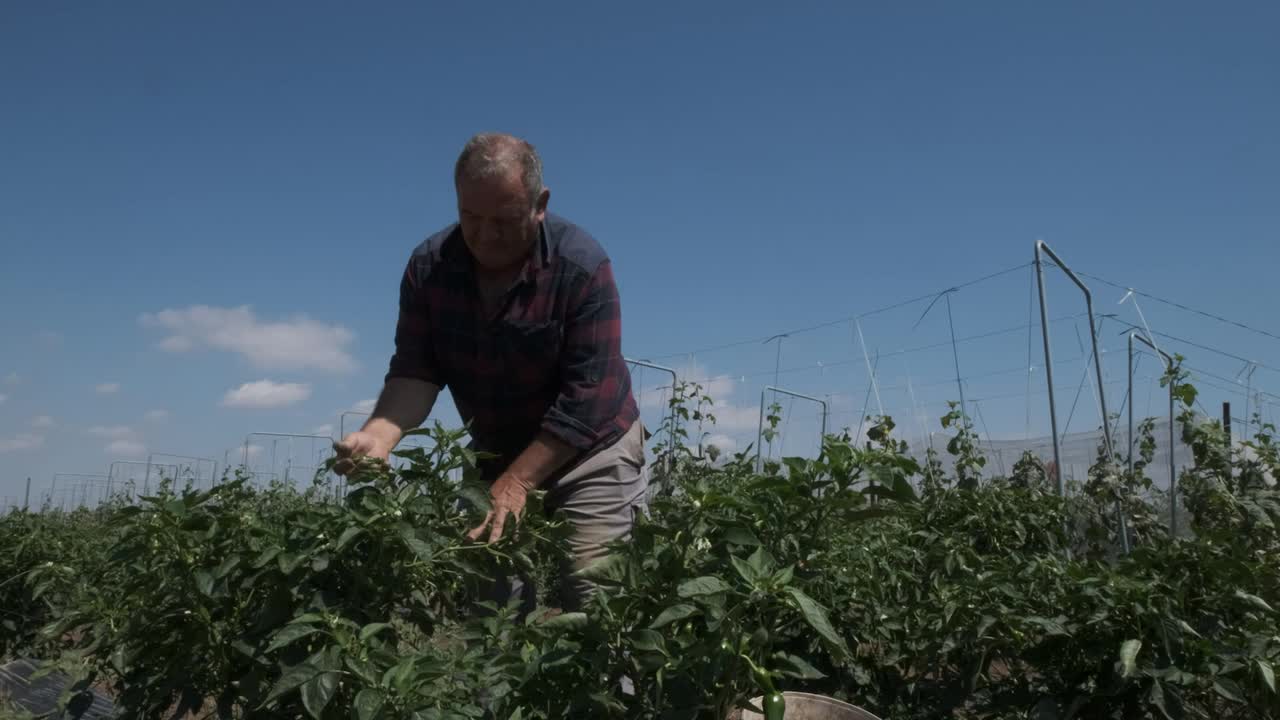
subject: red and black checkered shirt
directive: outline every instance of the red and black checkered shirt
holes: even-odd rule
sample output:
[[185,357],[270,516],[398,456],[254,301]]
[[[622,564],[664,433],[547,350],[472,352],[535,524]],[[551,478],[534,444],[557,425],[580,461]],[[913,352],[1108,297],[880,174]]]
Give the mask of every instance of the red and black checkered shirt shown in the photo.
[[501,464],[510,463],[543,430],[583,453],[580,459],[615,442],[639,418],[621,345],[621,308],[609,258],[596,240],[583,229],[559,217],[547,213],[535,249],[493,320],[484,319],[470,255],[456,223],[427,239],[413,252],[401,282],[399,316],[395,334],[395,349],[386,378],[417,378],[449,389],[477,449],[502,455]]

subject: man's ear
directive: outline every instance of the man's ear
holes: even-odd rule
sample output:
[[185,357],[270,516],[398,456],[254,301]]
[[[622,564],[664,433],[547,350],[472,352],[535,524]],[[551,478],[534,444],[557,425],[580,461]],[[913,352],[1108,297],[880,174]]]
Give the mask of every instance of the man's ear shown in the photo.
[[539,223],[544,220],[549,202],[550,193],[550,189],[544,187],[535,201],[533,209],[535,218]]

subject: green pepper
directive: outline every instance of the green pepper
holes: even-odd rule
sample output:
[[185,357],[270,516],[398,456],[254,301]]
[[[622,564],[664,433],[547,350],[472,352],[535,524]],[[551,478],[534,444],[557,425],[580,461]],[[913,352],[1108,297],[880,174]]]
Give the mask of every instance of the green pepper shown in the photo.
[[766,720],[784,720],[785,710],[785,699],[781,693],[774,692],[767,695],[763,701],[764,716]]

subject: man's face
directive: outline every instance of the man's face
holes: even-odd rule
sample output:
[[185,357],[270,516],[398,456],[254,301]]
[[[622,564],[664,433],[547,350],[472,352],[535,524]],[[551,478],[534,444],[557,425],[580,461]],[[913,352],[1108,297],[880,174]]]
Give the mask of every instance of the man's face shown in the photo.
[[518,171],[484,179],[463,179],[457,187],[460,222],[464,241],[478,264],[485,270],[498,271],[514,269],[524,262],[538,236],[538,228],[545,215],[548,193],[545,189],[537,201],[531,204],[523,182]]

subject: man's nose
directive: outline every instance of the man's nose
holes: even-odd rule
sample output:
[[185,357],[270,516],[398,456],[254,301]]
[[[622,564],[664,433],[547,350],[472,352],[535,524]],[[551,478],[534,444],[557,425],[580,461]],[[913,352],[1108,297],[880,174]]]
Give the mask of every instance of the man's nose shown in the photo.
[[500,223],[493,219],[482,219],[480,230],[481,236],[485,241],[491,241],[500,240],[502,233]]

